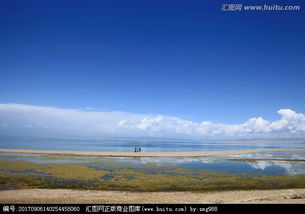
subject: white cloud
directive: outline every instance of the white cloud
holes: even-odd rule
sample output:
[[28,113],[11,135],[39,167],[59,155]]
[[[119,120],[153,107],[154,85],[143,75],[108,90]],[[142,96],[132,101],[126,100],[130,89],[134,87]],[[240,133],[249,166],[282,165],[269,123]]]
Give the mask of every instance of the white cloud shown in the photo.
[[162,115],[149,115],[135,114],[123,112],[107,112],[87,110],[67,109],[18,104],[0,104],[0,134],[36,134],[41,135],[45,134],[52,135],[65,135],[106,136],[141,136],[164,137],[192,137],[196,138],[201,137],[265,137],[305,137],[305,115],[301,113],[297,113],[289,109],[279,109],[280,120],[273,121],[268,121],[260,117],[251,118],[247,121],[241,124],[230,125],[205,121],[199,123],[175,117],[170,117]]
[[284,169],[288,174],[293,175],[304,174],[305,172],[303,164],[297,163],[293,163],[282,161],[258,161],[256,162],[248,163],[251,167],[256,169],[263,170],[264,170],[269,167],[279,167]]

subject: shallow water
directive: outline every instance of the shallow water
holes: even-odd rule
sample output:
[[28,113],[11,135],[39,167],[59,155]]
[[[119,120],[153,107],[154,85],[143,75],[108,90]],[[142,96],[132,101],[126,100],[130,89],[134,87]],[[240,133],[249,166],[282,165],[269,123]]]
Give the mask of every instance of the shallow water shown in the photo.
[[[201,157],[116,157],[60,155],[10,153],[0,153],[0,189],[35,188],[62,188],[87,189],[142,191],[170,191],[187,190],[194,191],[240,189],[266,189],[289,188],[305,188],[305,151],[300,151],[288,152],[268,152],[248,154]],[[149,152],[197,151],[230,150],[259,149],[304,149],[304,142],[300,141],[284,142],[245,142],[189,141],[137,139],[69,139],[47,138],[22,138],[0,137],[0,148],[23,149],[60,150],[91,151],[132,151],[134,147],[142,147],[142,151]]]
[[[267,175],[272,174],[286,174],[290,175],[305,174],[305,161],[296,161],[300,159],[305,159],[305,151],[299,151],[295,152],[267,152],[248,154],[202,157],[116,157],[94,156],[53,155],[39,154],[0,153],[0,160],[7,161],[23,161],[42,164],[83,164],[90,167],[93,164],[101,164],[105,165],[105,169],[107,168],[113,170],[128,166],[132,166],[133,169],[140,168],[144,168],[148,165],[158,169],[169,166],[174,169],[179,168],[183,168],[193,170],[207,170],[231,173],[246,173],[263,174]],[[254,161],[243,161],[245,157],[248,160],[249,159]],[[291,161],[282,161],[282,159],[286,160],[288,159]],[[260,159],[257,161],[254,159]]]

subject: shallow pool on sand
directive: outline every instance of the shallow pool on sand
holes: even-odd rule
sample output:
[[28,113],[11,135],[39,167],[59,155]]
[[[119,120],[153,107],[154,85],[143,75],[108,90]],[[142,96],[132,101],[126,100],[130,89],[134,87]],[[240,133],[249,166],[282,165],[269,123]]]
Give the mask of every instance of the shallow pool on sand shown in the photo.
[[275,152],[273,153],[258,153],[243,155],[238,155],[192,158],[150,158],[114,157],[51,155],[15,154],[14,153],[0,154],[0,189],[41,188],[60,188],[83,189],[114,190],[139,191],[194,191],[217,190],[260,189],[305,188],[305,162],[301,160],[305,158],[305,152]]

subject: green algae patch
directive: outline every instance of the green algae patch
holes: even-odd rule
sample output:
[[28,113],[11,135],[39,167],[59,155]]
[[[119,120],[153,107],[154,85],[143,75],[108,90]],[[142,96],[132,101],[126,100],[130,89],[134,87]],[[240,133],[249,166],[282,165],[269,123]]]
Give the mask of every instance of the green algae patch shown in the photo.
[[202,169],[194,169],[178,167],[174,164],[166,164],[165,167],[150,163],[137,164],[106,161],[95,162],[86,164],[64,163],[56,164],[52,163],[36,163],[24,161],[6,161],[0,160],[0,189],[45,188],[93,189],[100,190],[144,191],[202,191],[225,190],[275,189],[290,188],[305,188],[305,175],[270,174],[240,173],[232,173],[221,171]]
[[85,165],[69,164],[51,164],[49,169],[45,170],[45,173],[52,176],[57,177],[68,179],[81,179],[79,180],[85,179],[83,180],[95,179],[103,176],[107,174],[108,173],[107,171],[99,170],[93,168],[89,168],[89,167]]
[[30,170],[34,170],[38,172],[40,172],[48,166],[45,164],[41,164],[24,161],[9,161],[1,160],[0,163],[0,174],[1,172],[14,171],[19,171]]

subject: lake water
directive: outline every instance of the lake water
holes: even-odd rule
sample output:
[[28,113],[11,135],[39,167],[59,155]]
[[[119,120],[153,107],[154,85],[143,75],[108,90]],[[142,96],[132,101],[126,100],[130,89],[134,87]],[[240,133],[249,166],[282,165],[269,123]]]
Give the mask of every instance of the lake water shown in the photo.
[[[201,157],[112,157],[34,154],[0,153],[0,189],[37,188],[63,188],[139,191],[166,191],[187,190],[192,191],[242,189],[267,189],[290,188],[305,188],[305,151],[289,152],[268,152],[248,154]],[[173,152],[231,150],[272,149],[305,149],[305,144],[303,140],[275,141],[211,141],[195,141],[160,139],[91,139],[31,137],[16,137],[0,136],[0,148],[15,149],[58,150],[91,151],[124,152],[133,152],[134,147],[141,147],[143,152]]]
[[[305,151],[299,151],[295,152],[268,152],[248,154],[233,155],[202,157],[140,157],[114,157],[92,156],[55,155],[35,154],[5,153],[0,153],[0,160],[11,161],[23,161],[44,164],[83,164],[89,166],[95,163],[102,163],[106,165],[108,169],[118,169],[126,167],[126,165],[133,166],[133,169],[142,168],[146,166],[146,165],[153,166],[153,169],[159,169],[170,166],[172,169],[183,168],[193,170],[208,170],[232,173],[241,173],[264,174],[268,175],[271,174],[283,174],[292,175],[305,174],[305,161],[297,161],[305,159]],[[250,159],[254,161],[239,161],[244,158]],[[282,161],[285,160],[289,159],[289,161]],[[255,159],[261,159],[256,161]],[[108,165],[107,163],[112,163]]]
[[0,148],[5,149],[19,149],[54,150],[88,151],[115,152],[133,152],[135,147],[141,147],[143,152],[179,152],[202,151],[231,150],[240,150],[263,149],[305,149],[305,140],[284,140],[272,141],[268,140],[252,141],[228,141],[206,140],[197,141],[193,140],[179,140],[138,138],[120,139],[101,139],[79,138],[66,138],[44,137],[22,137],[0,136]]

